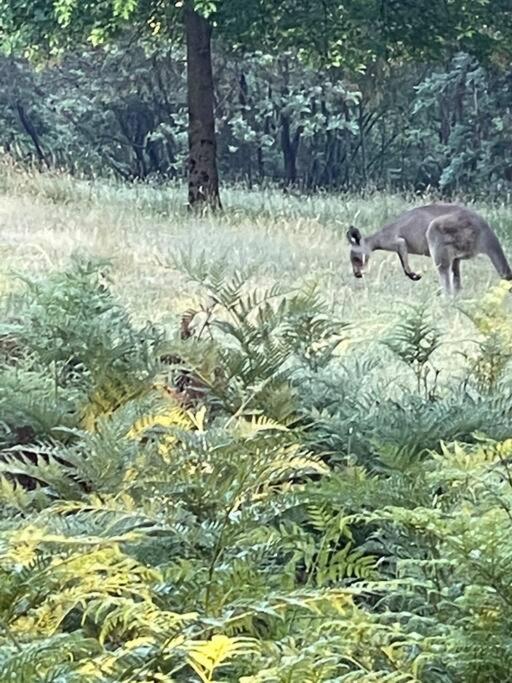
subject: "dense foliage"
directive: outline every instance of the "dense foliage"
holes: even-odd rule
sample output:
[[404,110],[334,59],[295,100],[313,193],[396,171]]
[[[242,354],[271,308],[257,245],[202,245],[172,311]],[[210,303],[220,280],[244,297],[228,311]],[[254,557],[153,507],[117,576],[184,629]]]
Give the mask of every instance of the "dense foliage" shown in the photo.
[[[512,179],[512,82],[510,70],[482,66],[473,58],[461,53],[444,66],[405,64],[384,68],[376,64],[358,75],[339,68],[321,70],[303,66],[291,52],[275,58],[259,52],[242,57],[218,54],[215,63],[219,160],[223,178],[251,183],[282,182],[313,188],[407,187],[416,189],[437,188],[447,195],[461,190],[484,194],[508,192]],[[160,46],[119,46],[112,50],[68,54],[62,62],[37,70],[22,61],[5,57],[0,62],[0,77],[7,85],[0,94],[0,143],[5,153],[24,163],[88,174],[112,174],[130,180],[163,180],[184,177],[187,146],[186,82],[182,54]]]
[[[436,352],[444,339],[422,306],[400,311],[400,322],[384,337],[379,359],[354,351],[345,343],[351,328],[335,318],[314,289],[289,292],[253,289],[247,275],[228,272],[226,265],[180,259],[180,268],[204,287],[204,307],[187,312],[173,331],[137,327],[110,290],[108,265],[76,259],[68,270],[26,282],[4,299],[0,351],[1,456],[0,589],[0,679],[24,682],[195,681],[287,682],[296,681],[504,681],[510,672],[510,535],[512,496],[509,360],[512,324],[502,305],[508,290],[497,287],[479,306],[468,306],[477,341],[460,378],[436,369]],[[385,391],[376,391],[376,366],[395,357],[404,371]]]

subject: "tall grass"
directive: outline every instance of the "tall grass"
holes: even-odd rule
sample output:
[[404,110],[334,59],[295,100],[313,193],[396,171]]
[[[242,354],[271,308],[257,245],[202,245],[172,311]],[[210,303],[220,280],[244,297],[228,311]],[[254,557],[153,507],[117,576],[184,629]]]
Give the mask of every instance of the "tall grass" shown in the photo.
[[[234,268],[251,269],[255,285],[268,286],[277,281],[291,288],[315,281],[337,316],[352,323],[352,339],[365,353],[400,313],[400,303],[427,302],[432,314],[450,344],[462,350],[472,343],[475,331],[457,306],[440,296],[436,274],[428,258],[412,258],[413,267],[423,274],[421,282],[412,283],[403,276],[397,258],[391,254],[374,254],[367,277],[361,282],[354,280],[349,265],[345,233],[348,223],[355,223],[368,234],[405,209],[430,201],[432,197],[404,196],[374,192],[363,195],[327,194],[300,196],[268,188],[252,192],[240,187],[223,188],[224,212],[201,218],[190,214],[186,209],[184,188],[177,186],[124,185],[108,181],[79,179],[57,174],[26,173],[5,165],[0,176],[0,220],[1,288],[8,287],[12,272],[35,273],[62,267],[76,250],[113,259],[115,288],[137,319],[171,320],[195,301],[195,291],[175,263],[176,254],[201,255],[212,261],[224,259]],[[490,263],[483,257],[463,265],[463,300],[477,298],[498,278]],[[475,206],[486,217],[504,242],[505,249],[512,256],[512,206],[499,203]],[[455,372],[452,350],[441,349],[435,354],[441,367],[445,363]]]

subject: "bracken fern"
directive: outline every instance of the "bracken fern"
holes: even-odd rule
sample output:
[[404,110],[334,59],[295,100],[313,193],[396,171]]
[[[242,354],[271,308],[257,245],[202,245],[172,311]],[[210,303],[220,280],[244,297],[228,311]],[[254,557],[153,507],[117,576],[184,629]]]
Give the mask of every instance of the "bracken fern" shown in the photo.
[[245,273],[227,273],[225,264],[181,263],[206,288],[203,310],[191,311],[166,334],[150,326],[139,329],[99,276],[106,266],[77,259],[68,270],[16,293],[16,320],[7,312],[3,327],[11,345],[4,348],[0,369],[0,680],[74,682],[218,682],[263,683],[378,681],[472,682],[508,680],[511,663],[509,641],[512,598],[510,583],[512,500],[511,397],[505,383],[485,382],[473,363],[460,381],[440,373],[434,390],[425,371],[440,341],[423,310],[403,319],[386,342],[419,377],[416,388],[404,387],[399,377],[382,391],[372,375],[385,360],[363,356],[340,340],[350,340],[350,327],[335,319],[317,291],[253,290]]

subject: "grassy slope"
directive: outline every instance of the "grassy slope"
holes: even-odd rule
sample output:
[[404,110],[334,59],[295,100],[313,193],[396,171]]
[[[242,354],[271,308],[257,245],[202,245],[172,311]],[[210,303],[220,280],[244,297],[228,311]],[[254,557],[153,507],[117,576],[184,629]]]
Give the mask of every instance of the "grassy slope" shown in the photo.
[[[303,197],[285,196],[277,191],[248,192],[241,190],[224,190],[225,213],[203,219],[187,215],[182,189],[131,188],[76,181],[66,177],[30,176],[3,169],[0,181],[0,220],[1,288],[9,287],[12,269],[33,274],[63,266],[75,250],[113,258],[116,289],[137,318],[164,322],[190,306],[197,294],[182,274],[169,264],[173,255],[180,251],[199,255],[203,249],[208,259],[228,258],[233,267],[253,267],[255,284],[268,285],[278,281],[294,287],[314,279],[339,317],[353,323],[352,340],[366,350],[397,314],[397,303],[427,301],[448,342],[438,351],[437,366],[451,373],[459,351],[476,333],[457,307],[439,296],[436,275],[429,259],[413,258],[413,266],[425,275],[418,284],[404,278],[395,255],[375,254],[368,277],[361,283],[352,278],[344,234],[348,222],[353,222],[369,233],[404,209],[428,200],[423,198],[376,194],[368,197],[324,196]],[[464,299],[476,297],[498,279],[489,262],[484,257],[463,265]],[[510,206],[476,206],[490,222],[503,241],[506,250],[512,259],[512,210]]]

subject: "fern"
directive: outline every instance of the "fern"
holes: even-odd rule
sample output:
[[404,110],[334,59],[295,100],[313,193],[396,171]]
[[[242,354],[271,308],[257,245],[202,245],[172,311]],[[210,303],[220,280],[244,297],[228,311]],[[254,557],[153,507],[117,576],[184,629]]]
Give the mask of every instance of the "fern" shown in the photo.
[[100,280],[99,265],[81,261],[20,293],[16,303],[23,315],[3,327],[20,345],[20,353],[0,356],[0,679],[21,681],[176,682],[227,680],[255,682],[400,681],[437,682],[507,680],[512,663],[509,648],[512,493],[511,399],[505,365],[493,386],[476,373],[462,382],[435,372],[434,355],[441,339],[424,308],[411,310],[385,341],[419,379],[414,387],[393,376],[384,388],[379,379],[386,360],[339,345],[351,329],[334,318],[314,287],[297,292],[252,289],[246,273],[227,274],[227,266],[204,261],[185,265],[207,290],[199,327],[193,324],[193,312],[166,337],[149,327],[139,330]]
[[[400,360],[411,368],[416,378],[418,392],[424,391],[427,397],[435,391],[435,385],[437,378],[437,372],[432,363],[432,356],[439,347],[441,342],[440,332],[432,323],[425,305],[415,305],[401,311],[399,320],[394,326],[392,331],[383,342]],[[428,381],[431,374],[435,376],[430,387]]]
[[476,304],[464,310],[481,335],[477,343],[477,353],[467,354],[469,365],[469,372],[476,380],[478,388],[481,392],[492,393],[498,388],[512,357],[512,320],[504,307],[509,292],[505,282],[488,292],[484,298]]

